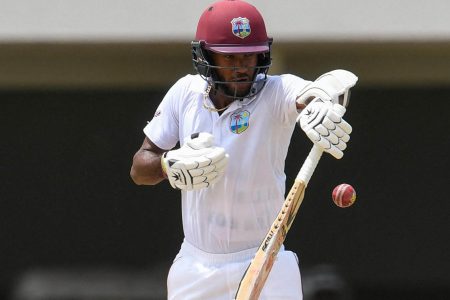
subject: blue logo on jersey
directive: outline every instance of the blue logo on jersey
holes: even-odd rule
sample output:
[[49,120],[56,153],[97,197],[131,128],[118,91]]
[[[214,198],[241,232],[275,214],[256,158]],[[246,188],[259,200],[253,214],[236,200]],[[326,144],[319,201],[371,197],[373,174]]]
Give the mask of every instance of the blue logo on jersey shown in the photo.
[[234,35],[242,39],[243,39],[250,35],[251,31],[250,24],[249,20],[247,18],[239,17],[238,18],[234,18],[231,22],[232,26],[232,31]]
[[247,111],[240,111],[242,112],[237,112],[232,114],[231,117],[230,128],[233,133],[239,134],[245,131],[249,126],[249,121],[250,113]]

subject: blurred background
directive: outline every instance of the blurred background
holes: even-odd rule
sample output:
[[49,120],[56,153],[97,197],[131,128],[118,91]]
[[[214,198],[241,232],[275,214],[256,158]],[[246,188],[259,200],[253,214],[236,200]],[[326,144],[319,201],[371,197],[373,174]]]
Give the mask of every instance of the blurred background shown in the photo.
[[[164,299],[166,274],[183,238],[178,194],[165,183],[152,187],[136,187],[129,178],[132,157],[144,139],[143,129],[167,90],[178,78],[193,72],[189,43],[194,38],[198,17],[211,1],[89,0],[0,0],[0,299]],[[337,161],[326,155],[320,163],[286,243],[287,247],[299,253],[303,275],[305,299],[448,299],[450,294],[450,221],[450,204],[445,186],[449,185],[450,112],[450,2],[446,0],[398,0],[286,1],[249,1],[257,6],[265,18],[268,34],[274,37],[272,74],[292,73],[311,80],[328,71],[338,68],[351,70],[359,76],[346,119],[354,126],[354,133],[343,160]],[[296,128],[286,163],[288,189],[311,146],[303,133]],[[332,188],[343,181],[356,187],[359,199],[350,209],[336,208],[331,199]]]

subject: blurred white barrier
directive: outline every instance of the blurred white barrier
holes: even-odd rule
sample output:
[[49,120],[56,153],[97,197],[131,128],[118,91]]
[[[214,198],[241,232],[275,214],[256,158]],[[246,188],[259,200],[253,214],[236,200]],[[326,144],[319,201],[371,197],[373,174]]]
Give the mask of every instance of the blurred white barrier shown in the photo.
[[22,274],[18,279],[13,289],[11,299],[16,300],[117,300],[161,300],[166,299],[166,274],[168,269],[167,265],[162,265],[146,270],[139,270],[116,268],[58,268],[56,269],[46,268],[30,270]]

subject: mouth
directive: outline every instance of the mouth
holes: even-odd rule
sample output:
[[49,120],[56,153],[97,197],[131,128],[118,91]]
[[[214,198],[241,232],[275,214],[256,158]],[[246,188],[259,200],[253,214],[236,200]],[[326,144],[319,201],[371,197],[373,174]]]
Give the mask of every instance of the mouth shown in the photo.
[[236,78],[232,80],[233,82],[242,83],[246,83],[250,82],[250,79],[246,76],[244,77],[242,77]]
[[236,78],[235,79],[234,77],[232,81],[235,85],[237,89],[245,89],[252,85],[252,80],[247,76],[241,76]]

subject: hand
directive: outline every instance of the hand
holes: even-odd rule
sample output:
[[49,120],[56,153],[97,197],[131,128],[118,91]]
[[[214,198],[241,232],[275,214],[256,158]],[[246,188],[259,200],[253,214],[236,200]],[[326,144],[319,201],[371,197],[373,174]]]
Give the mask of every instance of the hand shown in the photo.
[[347,107],[349,102],[350,94],[350,90],[356,83],[358,79],[353,73],[345,70],[333,70],[322,75],[313,82],[307,85],[300,93],[297,97],[297,102],[302,105],[305,106],[317,96],[323,100],[329,100],[335,103],[341,104],[342,106]]
[[218,181],[224,173],[228,160],[228,154],[225,153],[225,148],[214,146],[214,137],[208,133],[204,132],[194,134],[186,140],[185,144],[181,148],[164,153],[161,159],[162,167],[172,187],[176,189],[187,190],[195,190],[208,187]]
[[297,120],[300,126],[307,135],[311,141],[336,158],[339,159],[343,157],[343,152],[346,148],[349,140],[352,127],[344,120],[342,118],[346,110],[342,105],[334,103],[328,100],[323,100],[319,98],[315,98],[300,114]]

